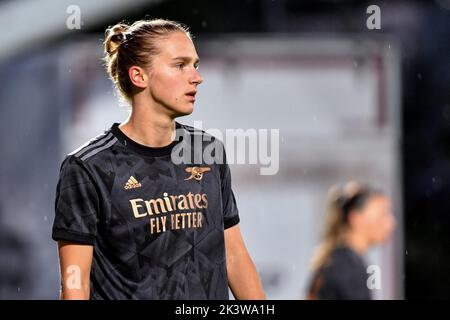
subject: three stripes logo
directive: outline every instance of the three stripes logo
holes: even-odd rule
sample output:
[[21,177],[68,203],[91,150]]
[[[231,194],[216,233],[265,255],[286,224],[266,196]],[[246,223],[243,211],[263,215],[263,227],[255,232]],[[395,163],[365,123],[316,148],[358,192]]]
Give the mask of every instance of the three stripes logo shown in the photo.
[[136,188],[138,188],[142,186],[141,183],[138,182],[134,176],[130,176],[130,177],[124,187],[125,190]]

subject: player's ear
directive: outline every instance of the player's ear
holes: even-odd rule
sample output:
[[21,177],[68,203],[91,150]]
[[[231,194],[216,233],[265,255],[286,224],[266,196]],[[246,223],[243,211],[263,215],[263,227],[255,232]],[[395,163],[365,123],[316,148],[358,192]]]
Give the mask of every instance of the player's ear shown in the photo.
[[147,87],[148,76],[143,68],[142,68],[138,66],[131,66],[128,71],[128,73],[130,80],[136,87],[141,88],[143,89]]

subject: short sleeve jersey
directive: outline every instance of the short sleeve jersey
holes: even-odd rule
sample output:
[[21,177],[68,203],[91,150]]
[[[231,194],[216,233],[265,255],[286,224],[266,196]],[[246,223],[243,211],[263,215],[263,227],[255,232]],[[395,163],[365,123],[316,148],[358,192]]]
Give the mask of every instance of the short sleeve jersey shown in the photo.
[[[226,162],[225,150],[222,143],[204,132],[176,122],[177,137],[170,145],[159,148],[147,147],[132,140],[121,131],[118,123],[65,157],[62,163],[56,192],[55,215],[52,232],[52,239],[93,245],[93,259],[90,277],[90,299],[229,299],[224,238],[224,230],[239,223],[239,215],[231,185],[230,169]],[[192,161],[174,161],[173,154],[177,154]],[[216,160],[207,162],[199,154],[212,156]]]

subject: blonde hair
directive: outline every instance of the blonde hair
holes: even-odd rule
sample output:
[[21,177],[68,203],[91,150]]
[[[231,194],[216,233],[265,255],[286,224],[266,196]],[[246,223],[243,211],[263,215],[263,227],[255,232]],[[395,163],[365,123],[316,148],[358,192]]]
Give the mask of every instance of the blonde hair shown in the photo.
[[151,66],[151,57],[158,54],[159,50],[156,40],[167,36],[175,32],[183,32],[190,38],[192,38],[188,28],[181,23],[169,20],[161,19],[155,19],[151,20],[139,20],[130,25],[122,22],[108,28],[105,33],[104,48],[105,55],[104,59],[109,76],[121,96],[127,101],[135,94],[137,89],[132,83],[128,75],[128,71],[131,66],[139,66],[145,68]]
[[336,185],[329,189],[327,203],[327,214],[324,231],[323,230],[322,241],[316,249],[312,261],[312,267],[313,271],[317,271],[328,262],[331,252],[336,248],[343,244],[345,234],[349,228],[348,219],[349,214],[354,210],[363,208],[366,204],[369,198],[373,196],[382,194],[381,190],[373,188],[368,185],[364,185],[353,181],[341,186]]

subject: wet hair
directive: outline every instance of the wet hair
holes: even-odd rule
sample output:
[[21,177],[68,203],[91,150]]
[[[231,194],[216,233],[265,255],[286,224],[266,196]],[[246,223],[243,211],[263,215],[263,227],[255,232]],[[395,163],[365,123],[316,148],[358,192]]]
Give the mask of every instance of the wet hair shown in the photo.
[[332,251],[337,247],[343,244],[343,238],[345,233],[349,227],[349,217],[350,213],[363,209],[371,198],[375,196],[384,195],[384,193],[379,189],[366,184],[362,184],[357,182],[349,182],[342,186],[334,186],[328,191],[327,214],[325,228],[322,236],[323,240],[316,250],[312,263],[313,270],[317,271],[322,266],[326,263]]
[[124,99],[129,102],[132,96],[136,93],[138,88],[134,86],[129,77],[128,71],[131,66],[138,66],[146,68],[151,66],[151,58],[159,53],[158,43],[157,40],[168,36],[176,32],[182,32],[192,39],[190,32],[186,26],[178,22],[162,19],[154,19],[150,20],[139,20],[130,25],[122,22],[108,28],[105,33],[104,48],[105,55],[104,60],[106,64],[107,71],[117,90]]

